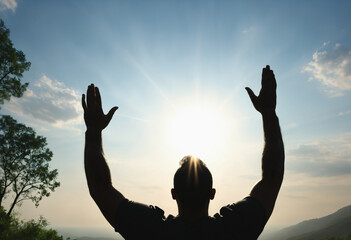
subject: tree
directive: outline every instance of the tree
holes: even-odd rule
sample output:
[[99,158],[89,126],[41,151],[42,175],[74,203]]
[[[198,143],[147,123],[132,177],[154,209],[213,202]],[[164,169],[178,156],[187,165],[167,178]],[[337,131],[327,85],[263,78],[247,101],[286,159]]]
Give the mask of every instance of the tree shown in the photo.
[[38,206],[43,197],[48,197],[53,190],[61,185],[57,180],[58,173],[57,169],[49,170],[49,163],[53,154],[46,146],[46,138],[41,136],[37,136],[34,130],[31,128],[19,123],[10,116],[2,115],[0,118],[0,206],[3,206],[5,197],[11,197],[10,206],[7,215],[10,215],[16,205],[20,205],[24,200],[31,200]]
[[0,104],[4,104],[4,100],[10,100],[11,96],[20,97],[22,96],[28,85],[28,83],[21,84],[21,79],[19,79],[23,76],[23,72],[29,70],[31,63],[27,61],[24,52],[20,51],[13,47],[13,44],[9,37],[10,33],[9,29],[5,26],[3,21],[4,20],[0,19]]
[[[38,220],[20,221],[14,216],[7,216],[6,212],[5,212],[0,205],[0,239],[13,240],[23,239],[30,240],[63,240],[64,238],[58,234],[56,230],[51,229],[47,229],[48,223],[45,218],[41,216]],[[70,238],[65,239],[70,240]]]

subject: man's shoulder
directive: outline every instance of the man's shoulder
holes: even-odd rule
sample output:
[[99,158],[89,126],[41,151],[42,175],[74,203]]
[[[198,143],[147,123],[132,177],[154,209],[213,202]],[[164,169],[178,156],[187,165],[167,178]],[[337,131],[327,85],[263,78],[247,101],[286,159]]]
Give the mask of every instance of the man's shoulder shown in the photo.
[[178,216],[168,215],[166,218],[163,210],[156,206],[140,204],[127,200],[121,204],[121,208],[118,212],[115,229],[128,239],[136,239],[148,236],[157,239],[242,239],[242,236],[247,236],[253,234],[257,237],[265,225],[265,218],[263,208],[257,200],[251,197],[248,197],[234,204],[227,205],[221,208],[220,212],[211,217],[209,216],[190,222],[185,220]]
[[265,217],[265,212],[262,204],[255,198],[251,196],[248,196],[242,200],[235,203],[224,206],[220,209],[220,214],[216,214],[215,217],[227,216],[228,214],[233,215],[240,217],[240,214],[256,213],[261,215]]

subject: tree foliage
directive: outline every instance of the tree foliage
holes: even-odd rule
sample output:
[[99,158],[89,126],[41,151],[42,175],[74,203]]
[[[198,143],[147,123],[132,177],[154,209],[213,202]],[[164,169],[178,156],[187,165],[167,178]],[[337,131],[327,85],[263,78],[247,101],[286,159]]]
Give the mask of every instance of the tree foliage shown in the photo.
[[37,136],[34,130],[31,128],[19,123],[10,116],[4,115],[0,117],[0,205],[3,206],[5,198],[9,197],[11,203],[7,214],[10,215],[16,205],[20,204],[26,200],[32,200],[37,207],[42,198],[50,196],[50,192],[60,185],[57,179],[58,173],[57,169],[50,170],[49,166],[53,153],[46,146],[46,138],[41,136]]
[[58,235],[57,231],[52,229],[45,229],[48,225],[46,219],[41,216],[38,220],[20,221],[16,217],[12,216],[8,216],[0,205],[0,239],[13,240],[25,239],[28,240],[63,240],[63,237]]
[[10,100],[11,96],[20,97],[22,96],[28,85],[28,83],[21,84],[21,79],[19,79],[23,76],[23,72],[29,70],[31,63],[27,61],[24,52],[20,51],[13,47],[13,44],[9,37],[10,33],[9,29],[5,26],[3,21],[4,20],[0,19],[0,104],[4,104],[4,100]]

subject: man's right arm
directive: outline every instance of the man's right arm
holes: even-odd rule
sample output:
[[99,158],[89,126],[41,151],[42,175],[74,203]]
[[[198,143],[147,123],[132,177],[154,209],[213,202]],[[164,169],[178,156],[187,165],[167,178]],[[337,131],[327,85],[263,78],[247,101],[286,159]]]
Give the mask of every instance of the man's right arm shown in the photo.
[[256,96],[250,88],[246,88],[252,102],[257,111],[261,113],[263,121],[264,137],[265,143],[262,158],[262,178],[254,187],[249,195],[260,201],[266,211],[267,219],[269,218],[273,210],[281,185],[283,180],[284,170],[284,161],[285,157],[284,150],[284,146],[277,116],[275,112],[276,102],[276,81],[272,70],[271,71],[269,66],[263,69],[262,78],[262,87],[259,96]]
[[84,164],[86,176],[90,194],[98,206],[100,210],[111,225],[115,228],[115,218],[117,209],[122,201],[125,199],[123,195],[113,187],[110,174],[110,171],[104,156],[102,142],[102,131],[109,123],[114,113],[117,109],[117,107],[112,108],[107,115],[103,113],[100,94],[98,88],[92,84],[88,87],[87,96],[87,103],[86,103],[84,93],[82,97],[82,104],[84,111],[84,118],[87,128],[85,139]]
[[104,156],[102,147],[101,138],[101,133],[94,132],[87,130],[85,138],[86,139],[84,157],[84,163],[86,176],[90,195],[98,206],[100,210],[106,219],[111,225],[111,226],[115,227],[116,213],[117,209],[122,201],[125,199],[123,195],[113,187],[110,174],[110,171]]

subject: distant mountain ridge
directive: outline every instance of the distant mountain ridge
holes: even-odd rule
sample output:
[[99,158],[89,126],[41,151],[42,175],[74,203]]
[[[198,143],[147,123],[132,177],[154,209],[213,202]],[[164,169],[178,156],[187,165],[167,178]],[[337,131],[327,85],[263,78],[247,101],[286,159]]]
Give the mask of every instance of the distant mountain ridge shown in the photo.
[[304,221],[295,225],[285,228],[269,236],[269,238],[264,239],[277,240],[309,240],[316,239],[324,237],[336,237],[351,234],[351,205],[349,205],[340,209],[334,213],[321,218],[313,219]]

